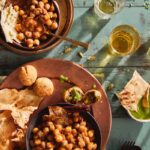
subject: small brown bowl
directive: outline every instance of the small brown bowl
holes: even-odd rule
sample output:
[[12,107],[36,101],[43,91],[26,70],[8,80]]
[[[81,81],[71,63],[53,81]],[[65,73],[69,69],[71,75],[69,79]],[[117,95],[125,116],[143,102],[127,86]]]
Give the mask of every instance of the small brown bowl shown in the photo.
[[[28,48],[27,46],[14,42],[13,44],[9,43],[7,43],[1,29],[0,30],[0,34],[2,35],[0,38],[0,44],[1,44],[10,50],[16,53],[24,55],[30,55],[37,54],[49,51],[59,44],[62,40],[55,37],[49,36],[48,40],[44,41],[40,44],[40,46],[33,48]],[[70,29],[73,21],[73,4],[72,0],[69,0],[69,3],[68,0],[61,1],[57,0],[50,0],[48,1],[53,1],[54,5],[56,9],[56,13],[58,14],[57,24],[58,22],[58,29],[51,33],[57,34],[62,36],[66,36]],[[24,4],[27,1],[23,0],[8,0],[8,4],[18,5],[22,8]]]
[[[28,150],[32,150],[30,146],[30,140],[32,137],[32,129],[36,126],[40,124],[41,124],[41,120],[43,115],[48,114],[48,108],[46,108],[40,111],[37,111],[33,114],[29,123],[29,124],[26,135],[26,149]],[[80,113],[85,119],[93,129],[95,132],[96,130],[95,135],[96,133],[95,138],[95,140],[98,147],[97,146],[97,150],[100,150],[101,145],[100,140],[101,142],[101,134],[100,129],[96,121],[92,115],[89,112],[85,111],[81,111]],[[62,107],[69,106],[74,106],[72,105],[63,103],[61,104],[49,105],[52,106],[58,106]]]
[[[19,43],[15,41],[10,45],[14,45],[19,48],[30,51],[33,50],[37,50],[41,49],[45,47],[53,42],[55,38],[51,36],[48,36],[48,39],[44,41],[42,41],[40,45],[32,48],[27,47],[24,43]],[[59,26],[60,20],[59,22],[60,14],[59,7],[56,1],[50,0],[49,1],[49,2],[54,4],[55,9],[55,13],[57,13],[58,18],[56,19],[58,20],[56,20],[58,24],[58,28],[51,33],[57,34],[57,33]],[[14,3],[14,2],[10,0],[7,5],[10,3],[14,4],[13,5],[17,5],[15,4],[19,5],[19,7],[23,8],[23,2],[24,1],[20,2],[18,0]]]

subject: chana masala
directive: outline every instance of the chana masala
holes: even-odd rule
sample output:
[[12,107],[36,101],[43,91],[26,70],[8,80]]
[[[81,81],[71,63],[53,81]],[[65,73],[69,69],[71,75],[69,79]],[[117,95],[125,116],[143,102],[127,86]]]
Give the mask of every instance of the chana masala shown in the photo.
[[97,145],[95,142],[95,135],[94,131],[89,125],[84,118],[79,112],[69,112],[69,111],[58,106],[52,106],[50,107],[49,108],[49,114],[43,115],[42,117],[42,121],[36,126],[32,129],[32,137],[30,140],[30,146],[32,150],[48,150],[46,149],[53,150],[95,150],[97,149]]
[[24,8],[24,9],[21,8],[17,5],[14,6],[15,12],[16,10],[19,14],[18,20],[16,25],[15,29],[17,32],[17,38],[18,40],[29,48],[31,48],[39,46],[41,42],[46,40],[51,32],[55,31],[58,27],[58,23],[57,18],[58,20],[58,14],[56,9],[54,3],[47,0],[28,0],[27,3],[27,4]]

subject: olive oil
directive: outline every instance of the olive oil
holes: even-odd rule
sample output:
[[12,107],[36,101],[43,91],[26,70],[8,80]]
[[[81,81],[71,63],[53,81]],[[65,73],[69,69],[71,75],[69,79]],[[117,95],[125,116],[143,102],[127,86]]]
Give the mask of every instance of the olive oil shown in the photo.
[[114,12],[115,8],[115,0],[114,2],[111,0],[101,0],[99,3],[99,9],[105,13],[110,14],[112,14]]

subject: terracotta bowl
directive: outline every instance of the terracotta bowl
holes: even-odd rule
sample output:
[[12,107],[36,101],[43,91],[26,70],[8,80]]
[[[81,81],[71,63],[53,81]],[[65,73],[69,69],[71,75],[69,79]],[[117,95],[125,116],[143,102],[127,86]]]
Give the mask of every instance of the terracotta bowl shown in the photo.
[[[58,17],[57,21],[58,25],[59,25],[57,30],[52,33],[58,34],[62,36],[66,36],[68,33],[71,27],[73,20],[73,15],[74,13],[73,8],[73,4],[72,0],[67,0],[61,1],[57,0],[53,0],[53,1],[55,7],[57,15],[58,13]],[[26,55],[38,54],[41,53],[46,52],[52,49],[60,43],[61,43],[62,40],[55,37],[49,36],[48,40],[45,41],[40,44],[41,45],[32,49],[30,49],[27,47],[21,44],[19,44],[15,42],[12,44],[6,42],[2,31],[0,28],[0,34],[2,35],[0,38],[0,44],[1,44],[7,48],[9,50],[19,54]],[[12,3],[13,5],[17,4],[21,7],[23,7],[25,0],[8,0],[8,3]],[[52,0],[48,0],[51,1],[52,1]]]
[[[32,129],[36,126],[40,124],[41,124],[41,120],[43,115],[48,114],[48,108],[45,108],[45,109],[38,111],[37,111],[33,114],[29,123],[29,124],[26,136],[26,148],[27,150],[31,150],[30,144],[29,142],[32,137]],[[86,112],[82,111],[84,112],[80,113],[85,119],[90,126],[94,129],[96,135],[95,136],[95,140],[97,144],[98,145],[97,150],[100,150],[101,142],[100,144],[101,134],[100,129],[97,123],[94,118],[90,113],[85,111]],[[62,103],[62,104],[49,105],[52,106],[61,106],[59,107],[68,106],[73,106],[69,104]]]

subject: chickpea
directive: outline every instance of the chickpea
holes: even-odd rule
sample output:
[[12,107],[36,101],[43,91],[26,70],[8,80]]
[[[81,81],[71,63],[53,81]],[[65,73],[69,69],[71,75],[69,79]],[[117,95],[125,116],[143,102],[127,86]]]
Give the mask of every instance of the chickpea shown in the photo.
[[50,19],[50,18],[49,14],[45,14],[47,15],[44,15],[44,18],[46,21]]
[[38,31],[34,32],[33,33],[33,37],[36,39],[40,38],[41,35],[40,32],[36,32]]
[[63,138],[64,139],[62,135],[61,134],[57,134],[55,138],[56,142],[60,143],[63,142]]
[[32,39],[28,39],[27,38],[26,43],[29,48],[32,48],[33,46],[33,40]]
[[66,131],[67,133],[72,131],[72,127],[71,126],[67,126],[65,129],[65,133]]
[[85,136],[83,136],[83,138],[86,144],[90,143],[90,141],[89,137]]
[[39,138],[42,138],[44,135],[45,134],[41,131],[40,130],[37,134]]
[[54,126],[53,122],[48,122],[47,124],[51,131],[54,131],[55,130],[55,126]]
[[45,5],[45,9],[48,10],[49,10],[51,6],[49,5],[51,4],[47,3]]
[[38,5],[36,4],[38,4],[38,0],[32,0],[32,4]]
[[[37,39],[34,40],[34,45],[39,46],[40,45],[40,41]],[[49,129],[49,128],[48,127],[48,129]]]
[[79,117],[74,117],[73,119],[75,123],[79,122]]
[[46,147],[46,142],[42,141],[41,144],[41,146],[44,150]]
[[80,125],[85,126],[86,126],[86,122],[84,121],[83,120],[80,124]]
[[85,126],[81,125],[80,124],[79,131],[82,132],[83,132],[87,130]]
[[50,11],[52,12],[56,10],[55,9],[53,2],[50,7]]
[[36,8],[35,10],[34,8],[34,14],[36,15],[40,15],[42,11],[40,8]]
[[52,21],[51,20],[47,20],[46,22],[47,26],[51,26],[50,27],[52,26]]
[[63,131],[61,130],[63,129],[61,124],[57,124],[59,125],[56,125],[56,127],[59,131]]
[[35,145],[40,145],[41,144],[41,140],[40,139],[36,139],[34,142]]
[[34,10],[36,8],[35,5],[31,5],[30,8],[30,10]]
[[27,28],[36,27],[37,25],[37,21],[36,21],[32,18],[28,17],[30,18],[27,18],[26,23],[27,24],[25,24]]
[[75,128],[78,129],[79,129],[80,125],[81,124],[76,123],[78,124],[75,124]]
[[25,31],[25,34],[27,38],[31,38],[32,36],[32,32],[28,31]]
[[22,25],[21,24],[17,24],[15,28],[17,32],[20,32],[22,28]]
[[33,18],[35,17],[35,14],[34,13],[30,13],[30,17]]
[[58,136],[56,135],[60,134],[60,131],[57,129],[56,129],[53,131],[54,135]]
[[54,13],[52,17],[54,19],[56,19],[58,17],[57,14],[58,13]]
[[17,13],[19,10],[19,6],[17,5],[15,5],[14,8]]
[[17,36],[17,39],[21,41],[22,41],[26,38],[25,37],[23,33],[19,33]]
[[44,4],[41,0],[38,4],[39,8],[44,8]]
[[62,145],[64,146],[68,145],[68,141],[67,140],[63,140]]
[[88,130],[88,135],[91,139],[94,135],[94,131],[92,130],[91,130],[89,132]]
[[59,147],[59,149],[57,150],[66,150],[66,148],[64,147]]
[[74,129],[73,128],[72,133],[75,137],[77,135],[77,131],[78,130]]
[[49,1],[47,0],[42,0],[43,3],[47,3]]
[[40,130],[39,129],[35,127],[36,128],[33,128],[32,132],[35,134],[36,133]]
[[20,16],[23,16],[25,14],[24,10],[20,10],[19,13]]
[[82,148],[86,146],[86,145],[83,139],[81,138],[78,143],[78,145]]
[[88,150],[93,150],[94,146],[95,147],[93,143],[91,142],[90,144],[89,142],[87,146]]
[[51,29],[54,30],[55,30],[59,27],[58,26],[57,22],[53,22],[51,25]]
[[42,13],[46,15],[48,13],[46,9],[43,8],[42,11]]
[[51,19],[53,16],[53,12],[50,12],[48,13]]
[[50,143],[52,142],[47,142],[46,147],[49,148],[54,148],[55,147],[54,144]]
[[50,130],[48,129],[50,128],[46,127],[43,129],[43,132],[46,136],[48,134]]
[[69,143],[71,144],[67,144],[65,147],[68,149],[66,150],[72,150],[73,148],[73,144]]

